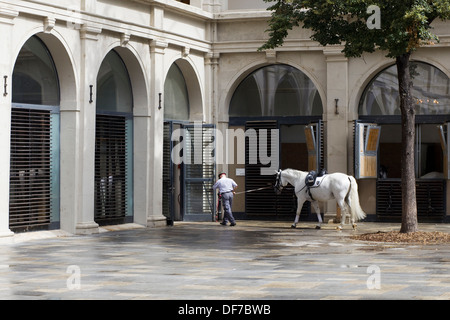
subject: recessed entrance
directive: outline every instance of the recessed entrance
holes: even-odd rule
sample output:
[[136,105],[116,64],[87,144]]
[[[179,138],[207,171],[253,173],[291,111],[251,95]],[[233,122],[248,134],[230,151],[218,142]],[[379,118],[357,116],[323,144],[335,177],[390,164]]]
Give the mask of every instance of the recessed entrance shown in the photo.
[[13,72],[13,91],[11,115],[11,141],[9,211],[9,228],[14,231],[59,228],[59,167],[60,163],[59,158],[59,107],[60,99],[58,75],[51,55],[44,43],[37,36],[33,36],[24,45],[18,55]]
[[[316,87],[306,74],[291,66],[279,64],[263,67],[248,75],[238,86],[231,100],[229,112],[230,116],[229,125],[232,129],[256,130],[258,147],[250,139],[246,138],[245,191],[252,191],[245,194],[245,208],[244,217],[250,218],[273,218],[290,219],[295,214],[297,203],[292,187],[285,188],[280,196],[273,191],[275,179],[275,171],[279,169],[291,168],[305,171],[316,170],[323,166],[322,128],[321,121],[323,109],[321,99]],[[261,168],[273,167],[273,163],[265,164],[259,160],[258,163],[250,163],[248,154],[253,152],[260,155],[267,155],[273,161],[277,161],[278,166],[273,170],[273,174],[261,174]],[[310,209],[307,201],[302,209],[302,219],[308,219]],[[278,159],[274,158],[273,150],[278,151]]]
[[[443,72],[431,65],[420,62],[413,62],[413,85],[412,92],[416,110],[415,162],[417,205],[419,220],[441,220],[445,218],[446,212],[446,191],[448,175],[446,171],[448,167],[447,123],[450,117],[447,111],[450,100],[448,93],[450,86],[450,80]],[[399,220],[402,212],[401,197],[401,124],[399,104],[397,72],[394,65],[385,69],[375,76],[366,88],[360,102],[360,123],[367,127],[375,125],[380,128],[379,147],[370,156],[376,166],[372,174],[361,178],[376,179],[376,214],[379,219],[388,220]],[[356,143],[355,158],[361,150],[362,145]]]
[[95,147],[95,193],[94,220],[101,225],[125,223],[133,221],[133,98],[130,79],[125,65],[117,52],[112,50],[106,56],[100,68],[97,79],[96,124]]

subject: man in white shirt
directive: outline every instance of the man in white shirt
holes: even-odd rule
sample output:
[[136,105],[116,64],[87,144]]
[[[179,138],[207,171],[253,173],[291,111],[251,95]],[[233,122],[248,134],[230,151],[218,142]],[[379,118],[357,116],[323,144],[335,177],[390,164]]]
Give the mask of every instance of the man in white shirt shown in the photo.
[[222,198],[222,202],[224,210],[224,217],[221,223],[223,225],[227,225],[228,220],[230,222],[230,226],[235,226],[236,224],[235,220],[232,213],[231,206],[232,208],[233,195],[235,194],[235,190],[238,186],[234,180],[226,177],[226,173],[219,173],[219,180],[214,184],[213,189],[219,189],[219,192]]

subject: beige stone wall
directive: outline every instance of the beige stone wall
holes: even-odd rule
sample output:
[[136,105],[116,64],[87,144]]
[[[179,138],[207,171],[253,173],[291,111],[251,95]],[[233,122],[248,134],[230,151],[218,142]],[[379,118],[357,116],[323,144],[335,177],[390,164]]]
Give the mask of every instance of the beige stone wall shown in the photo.
[[[310,39],[311,31],[300,28],[292,30],[283,47],[265,52],[256,51],[268,37],[265,32],[270,14],[253,0],[236,1],[220,0],[192,0],[190,6],[173,0],[138,1],[94,0],[63,0],[56,2],[4,0],[0,5],[0,32],[3,42],[0,52],[0,79],[6,79],[6,89],[10,94],[0,95],[0,147],[3,151],[0,160],[0,235],[10,235],[8,227],[10,125],[12,72],[18,54],[24,43],[33,35],[38,35],[45,43],[54,59],[60,80],[61,98],[61,187],[61,227],[67,231],[81,233],[98,231],[93,219],[93,171],[95,108],[89,101],[89,86],[96,83],[97,72],[103,59],[110,50],[115,48],[124,61],[132,81],[134,105],[134,220],[148,226],[164,223],[161,212],[163,118],[164,96],[159,110],[159,94],[163,92],[166,74],[172,64],[177,63],[186,79],[191,111],[191,120],[215,124],[223,133],[228,127],[228,110],[234,90],[245,77],[258,68],[272,64],[287,64],[304,72],[316,85],[324,105],[325,147],[325,165],[330,172],[338,171],[353,174],[353,121],[358,118],[358,103],[365,87],[374,75],[393,62],[382,52],[365,54],[360,58],[345,59],[339,46],[322,47]],[[450,76],[450,23],[437,22],[432,24],[441,41],[435,45],[422,48],[413,54],[414,59],[432,64]],[[361,204],[368,214],[375,214],[375,179],[359,180]],[[224,170],[238,182],[240,191],[245,191],[244,176],[236,177],[236,169],[245,165],[233,163],[218,164],[217,171]],[[234,211],[245,211],[245,195],[235,197]],[[335,202],[330,201],[324,210],[332,215],[336,210]]]

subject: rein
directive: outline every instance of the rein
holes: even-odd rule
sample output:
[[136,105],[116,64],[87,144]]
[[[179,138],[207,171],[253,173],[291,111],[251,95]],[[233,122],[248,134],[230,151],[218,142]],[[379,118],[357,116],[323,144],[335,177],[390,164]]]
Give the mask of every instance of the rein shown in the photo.
[[250,193],[256,191],[267,189],[274,188],[271,186],[267,187],[264,187],[250,190],[239,192],[234,193],[237,195],[238,194]]

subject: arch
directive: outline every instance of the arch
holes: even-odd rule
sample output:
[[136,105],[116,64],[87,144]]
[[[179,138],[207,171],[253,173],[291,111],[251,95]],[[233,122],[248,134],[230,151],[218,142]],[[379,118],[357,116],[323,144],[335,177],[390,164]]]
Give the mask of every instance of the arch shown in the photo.
[[12,103],[38,105],[59,106],[60,102],[60,94],[58,74],[51,54],[46,45],[36,36],[31,36],[25,43],[19,53],[15,63],[13,72]]
[[59,105],[61,111],[74,110],[80,109],[77,102],[78,83],[77,74],[75,70],[75,65],[73,56],[69,47],[63,36],[53,29],[51,33],[43,33],[41,28],[34,28],[25,34],[21,41],[17,44],[13,57],[17,57],[24,44],[32,37],[35,36],[39,38],[45,45],[52,56],[53,62],[56,68],[57,73],[60,75],[59,80],[60,98]]
[[[365,154],[359,160],[364,162],[371,161],[384,174],[379,176],[377,170],[370,176],[377,179],[376,183],[367,184],[366,188],[374,188],[370,192],[376,195],[376,213],[381,218],[391,219],[398,218],[401,214],[401,201],[398,197],[401,187],[400,183],[402,166],[401,161],[402,129],[399,102],[397,68],[393,61],[385,61],[372,69],[369,75],[355,87],[359,87],[359,93],[353,96],[355,119],[361,120],[358,126],[362,129],[377,124],[376,130],[372,137],[355,134],[361,142],[365,139],[377,140],[376,152],[371,151],[366,154],[364,143],[355,144],[355,158],[359,154]],[[424,216],[441,215],[445,210],[445,206],[434,202],[432,212],[428,211],[431,201],[443,201],[446,192],[429,193],[431,189],[436,190],[433,185],[440,177],[444,177],[444,168],[448,166],[443,123],[447,122],[450,116],[448,105],[450,101],[450,79],[447,73],[434,65],[415,57],[411,62],[412,68],[412,89],[413,101],[416,111],[414,144],[415,142],[415,179],[422,179],[418,187],[418,194],[428,194],[422,199],[418,199],[418,213],[419,219]],[[355,173],[362,167],[367,167],[366,165],[355,166]],[[387,188],[391,190],[389,194],[381,192]],[[436,180],[427,180],[430,175]],[[419,205],[419,200],[424,202]]]
[[133,105],[132,120],[128,118],[128,124],[132,124],[132,139],[128,140],[127,146],[129,150],[128,170],[129,186],[127,195],[129,200],[128,204],[132,204],[132,208],[129,208],[127,215],[124,220],[126,222],[133,221],[145,225],[147,224],[147,212],[145,208],[148,195],[146,181],[142,178],[149,169],[148,164],[149,141],[151,140],[151,132],[149,132],[149,127],[150,117],[155,108],[150,108],[149,83],[149,74],[145,71],[146,69],[143,58],[148,48],[144,45],[130,42],[125,46],[120,46],[119,41],[113,41],[109,47],[109,51],[113,50],[119,55],[126,67],[131,84]]
[[164,87],[164,120],[176,120],[185,121],[189,120],[190,116],[190,111],[189,96],[186,81],[180,69],[176,63],[173,63],[168,72],[165,80]]
[[[27,31],[25,35],[19,36],[20,42],[15,50],[17,56],[22,47],[29,37],[36,36],[44,43],[51,55],[59,77],[59,86],[60,94],[59,109],[60,113],[53,115],[54,120],[59,119],[59,134],[60,144],[55,141],[53,145],[58,146],[54,155],[59,155],[59,159],[53,159],[55,165],[59,165],[59,175],[65,179],[59,179],[60,187],[61,192],[54,196],[59,196],[60,209],[54,210],[59,212],[59,219],[60,227],[70,232],[74,232],[76,217],[76,198],[73,196],[78,192],[77,185],[73,182],[77,173],[74,169],[74,164],[77,160],[78,137],[75,133],[78,129],[78,118],[80,107],[78,99],[79,85],[79,79],[73,52],[65,38],[57,29],[53,29],[50,33],[42,33],[42,27],[37,27]],[[54,206],[58,206],[58,199],[54,198]],[[50,226],[57,228],[57,224],[58,219],[52,219],[57,223]]]
[[122,223],[133,219],[133,92],[129,72],[119,53],[113,49],[108,52],[100,66],[97,76],[96,117],[95,144],[95,175],[94,218],[96,222],[101,224],[116,223]]
[[230,102],[235,91],[241,82],[248,76],[253,72],[258,69],[268,65],[270,64],[265,63],[261,63],[260,61],[256,61],[258,62],[251,63],[247,65],[244,69],[239,70],[229,82],[227,86],[226,85],[226,90],[227,94],[224,97],[223,105],[226,106],[227,110],[227,115]]
[[102,53],[96,61],[97,70],[99,70],[106,56],[113,50],[119,55],[126,67],[131,84],[132,89],[133,107],[133,115],[138,116],[151,116],[151,111],[149,108],[149,101],[148,79],[147,74],[145,71],[145,64],[142,60],[139,50],[134,47],[132,43],[128,43],[126,46],[122,46],[119,40],[115,40],[102,47]]
[[[304,73],[298,69],[292,66],[284,64],[273,64],[263,66],[249,73],[236,87],[232,95],[229,105],[229,117],[250,117],[297,116],[310,116],[315,115],[320,117],[323,113],[323,106],[322,99],[316,99],[316,96],[320,96],[317,88],[312,80]],[[246,104],[246,108],[241,108],[242,103]]]
[[127,47],[115,47],[114,49],[119,55],[123,61],[128,71],[129,78],[131,83],[132,90],[133,106],[133,115],[146,115],[150,113],[150,111],[148,108],[148,100],[147,79],[145,74],[143,64],[139,57],[137,53],[132,47],[128,45]]
[[[412,93],[417,115],[447,114],[446,108],[450,103],[449,91],[450,85],[450,79],[443,71],[430,64],[419,61],[411,61],[413,82]],[[398,83],[397,70],[395,64],[384,68],[374,76],[370,80],[363,90],[358,105],[358,114],[374,116],[379,115],[400,115],[398,89]]]
[[[203,118],[205,114],[202,95],[202,91],[199,80],[199,77],[194,67],[190,61],[186,59],[179,58],[174,61],[171,65],[175,64],[179,69],[184,77],[188,96],[189,108],[189,119],[184,119],[193,121],[198,120],[204,120]],[[170,69],[170,67],[167,71],[165,78],[166,80]]]
[[[261,58],[248,64],[237,72],[235,74],[230,80],[223,91],[227,93],[221,96],[219,104],[221,106],[220,111],[219,118],[224,120],[229,118],[229,107],[234,93],[243,80],[247,77],[252,73],[261,68],[272,65],[277,65],[261,61]],[[279,60],[279,64],[287,65],[292,67],[304,73],[312,82],[317,89],[318,97],[322,102],[326,101],[326,94],[324,90],[316,77],[316,75],[306,68],[287,60],[283,61]]]
[[358,118],[359,102],[367,85],[368,85],[373,78],[375,76],[382,70],[390,66],[395,62],[389,61],[383,60],[370,68],[367,72],[364,72],[362,76],[356,81],[354,86],[352,87],[357,89],[350,92],[349,103],[353,107],[349,109],[350,113],[349,116],[353,116],[354,120]]
[[[61,49],[62,45],[56,38],[42,34],[35,34],[25,41],[17,56],[14,66],[12,80],[11,137],[10,151],[11,150],[9,213],[10,219],[10,227],[19,229],[24,228],[57,228],[60,224],[60,125],[61,83],[57,68],[61,67],[61,60],[69,57],[62,52],[51,52],[51,50]],[[33,192],[33,198],[23,198],[23,193]],[[54,57],[61,55],[57,65]]]
[[125,64],[118,53],[114,50],[111,50],[104,59],[99,69],[97,79],[97,99],[96,104],[97,112],[129,113],[133,113],[133,100],[132,87],[128,71]]

